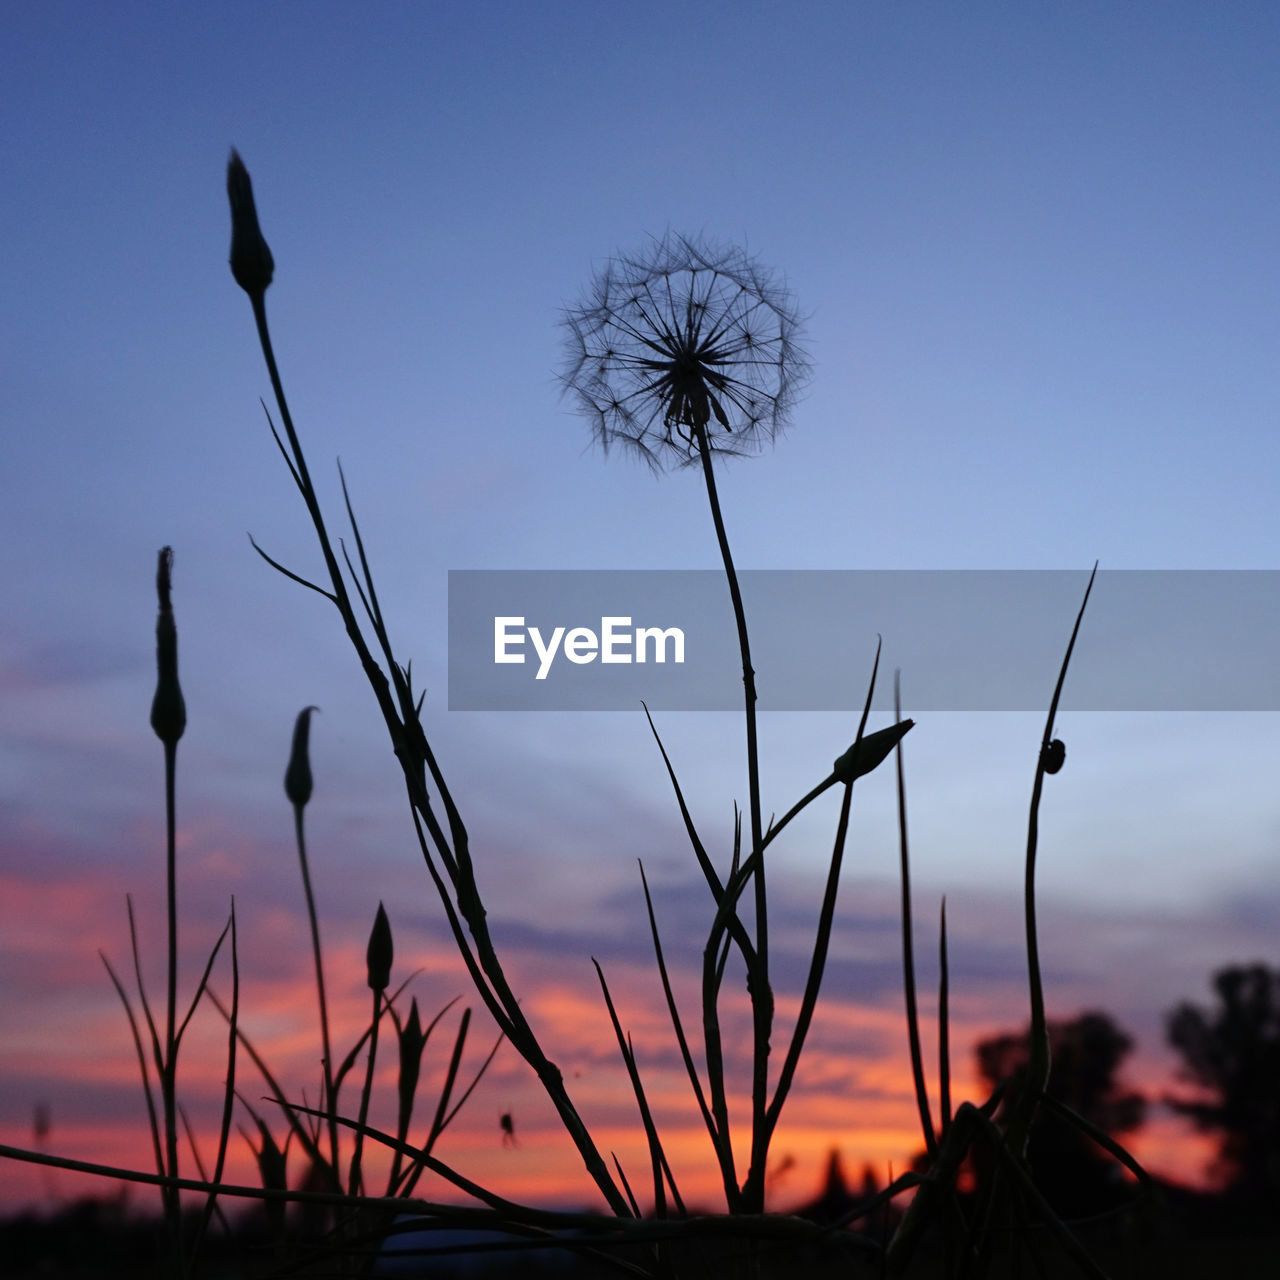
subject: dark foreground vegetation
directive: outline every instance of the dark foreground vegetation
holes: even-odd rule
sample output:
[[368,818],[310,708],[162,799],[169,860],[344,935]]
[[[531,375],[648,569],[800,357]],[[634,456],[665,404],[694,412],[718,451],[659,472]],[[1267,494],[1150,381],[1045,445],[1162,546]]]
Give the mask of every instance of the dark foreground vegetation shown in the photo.
[[[1070,1225],[1102,1271],[1116,1280],[1203,1280],[1207,1277],[1271,1280],[1280,1273],[1280,1232],[1275,1211],[1259,1214],[1229,1195],[1213,1195],[1160,1182],[1158,1203],[1145,1208],[1127,1186],[1116,1196],[1131,1206]],[[0,1222],[0,1251],[7,1280],[168,1280],[168,1231],[162,1218],[138,1216],[117,1200],[81,1200],[50,1215],[22,1215]],[[382,1277],[458,1277],[619,1276],[627,1274],[617,1263],[646,1261],[640,1245],[607,1250],[614,1262],[569,1248],[529,1248],[498,1234],[444,1227],[435,1232],[417,1231],[386,1249],[365,1274]],[[879,1277],[884,1264],[856,1244],[848,1231],[835,1230],[827,1244],[734,1240],[718,1233],[667,1246],[680,1275],[711,1277],[737,1273],[737,1263],[750,1262],[760,1276]],[[236,1220],[230,1237],[214,1232],[203,1245],[198,1275],[209,1280],[286,1276],[337,1276],[345,1273],[320,1242],[285,1263],[261,1216],[251,1212]],[[1076,1276],[1082,1272],[1043,1232],[1033,1228],[994,1244],[989,1276]],[[946,1275],[948,1263],[940,1240],[925,1239],[906,1275],[925,1277]],[[863,1234],[880,1239],[898,1215],[894,1212],[877,1222],[859,1223]],[[976,1197],[961,1196],[961,1207],[974,1211]]]
[[[1037,1188],[1105,1274],[1116,1278],[1265,1277],[1280,1275],[1280,1148],[1274,1119],[1280,1110],[1280,1035],[1280,972],[1252,966],[1227,968],[1214,976],[1215,1008],[1183,1003],[1166,1016],[1168,1037],[1184,1058],[1184,1075],[1198,1089],[1193,1098],[1164,1098],[1219,1141],[1213,1169],[1219,1191],[1196,1190],[1160,1178],[1144,1190],[1071,1124],[1047,1110],[1032,1133],[1027,1159]],[[833,1147],[820,1194],[789,1210],[792,1216],[833,1229],[825,1240],[736,1239],[709,1221],[706,1234],[662,1243],[679,1275],[720,1275],[741,1259],[760,1275],[880,1276],[883,1247],[903,1219],[869,1165],[851,1180],[838,1148]],[[0,1221],[0,1255],[12,1280],[106,1280],[170,1276],[169,1236],[163,1219],[136,1212],[127,1192],[108,1199],[89,1199]],[[563,1233],[570,1247],[537,1247],[537,1242],[444,1221],[429,1227],[406,1223],[403,1234],[369,1246],[365,1274],[377,1276],[601,1276],[626,1274],[625,1263],[653,1264],[652,1245],[612,1245],[587,1252],[584,1234]],[[1133,1043],[1106,1013],[1092,1012],[1050,1025],[1054,1059],[1047,1092],[1110,1135],[1130,1135],[1142,1126],[1150,1098],[1126,1086],[1120,1075]],[[211,1232],[202,1248],[199,1275],[211,1279],[361,1273],[348,1251],[345,1269],[320,1227],[296,1205],[273,1222],[259,1206],[231,1218],[225,1230]],[[993,1224],[989,1276],[1080,1275],[1041,1223]],[[995,1119],[1003,1126],[1025,1078],[1029,1042],[1026,1032],[999,1034],[974,1049],[983,1078],[1003,1099]],[[991,1160],[973,1159],[957,1179],[953,1213],[970,1220],[983,1212],[984,1194],[999,1174]],[[924,1236],[906,1275],[954,1275],[943,1234],[933,1230]],[[42,1107],[36,1123],[47,1130],[51,1119]]]

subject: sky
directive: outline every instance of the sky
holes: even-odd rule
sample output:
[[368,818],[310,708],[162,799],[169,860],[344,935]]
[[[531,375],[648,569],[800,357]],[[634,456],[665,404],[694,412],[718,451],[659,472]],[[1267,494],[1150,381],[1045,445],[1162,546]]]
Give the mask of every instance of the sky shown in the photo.
[[[1277,477],[1280,17],[1272,5],[649,3],[91,5],[53,2],[4,13],[0,351],[5,455],[0,513],[0,1141],[30,1145],[34,1107],[47,1104],[59,1154],[146,1166],[145,1112],[126,1020],[97,952],[129,974],[126,891],[134,896],[149,994],[164,984],[162,751],[150,731],[157,549],[171,544],[187,723],[177,781],[183,990],[189,993],[235,895],[245,1023],[296,1089],[314,1091],[319,1054],[307,932],[283,776],[294,715],[315,703],[310,849],[335,1014],[346,1034],[364,1025],[364,942],[380,899],[395,929],[398,969],[425,1012],[473,998],[420,860],[391,751],[336,614],[258,559],[246,536],[304,576],[323,567],[258,402],[270,392],[245,296],[230,279],[224,169],[232,145],[245,157],[277,268],[267,308],[294,415],[334,528],[341,524],[340,457],[397,647],[426,691],[425,724],[469,825],[490,920],[518,993],[603,1145],[642,1172],[645,1152],[590,960],[603,964],[692,1198],[715,1204],[714,1162],[677,1061],[653,964],[635,860],[643,859],[688,1007],[709,905],[643,712],[450,712],[446,693],[450,570],[717,569],[715,534],[696,470],[660,475],[598,448],[560,389],[564,313],[607,259],[672,229],[742,246],[785,278],[804,317],[813,382],[777,445],[718,472],[736,563],[746,569],[1078,570],[1207,570],[1280,568]],[[1155,1100],[1178,1086],[1163,1017],[1227,963],[1279,963],[1275,714],[1074,710],[1069,680],[1056,727],[1069,752],[1043,801],[1038,888],[1049,1014],[1104,1008],[1135,1041],[1125,1077]],[[904,669],[905,757],[926,1050],[934,1053],[937,909],[947,895],[957,1086],[976,1092],[971,1044],[1028,1019],[1020,901],[1027,812],[1044,715],[916,709]],[[774,1204],[814,1193],[827,1150],[900,1171],[920,1144],[909,1087],[899,957],[895,795],[887,768],[858,786],[825,1002],[775,1145]],[[592,1204],[593,1190],[524,1065],[504,1048],[438,1153],[509,1195]],[[741,715],[670,711],[657,722],[708,845],[725,865],[746,783]],[[839,805],[829,796],[796,825],[772,876],[780,1010],[793,1012]],[[760,717],[765,810],[785,811],[853,740],[853,714],[777,712]],[[224,1052],[216,1013],[201,1012],[181,1071],[207,1151]],[[1157,1169],[1198,1177],[1208,1148],[1158,1104],[1134,1148]],[[97,1184],[0,1163],[3,1204],[48,1203]],[[834,670],[871,671],[868,645],[826,655]],[[465,1060],[478,1066],[493,1033],[478,1013]],[[1085,618],[1077,654],[1103,664]],[[498,1117],[510,1113],[519,1144],[503,1146]],[[1233,617],[1214,620],[1229,664]],[[229,1169],[252,1180],[244,1146]]]

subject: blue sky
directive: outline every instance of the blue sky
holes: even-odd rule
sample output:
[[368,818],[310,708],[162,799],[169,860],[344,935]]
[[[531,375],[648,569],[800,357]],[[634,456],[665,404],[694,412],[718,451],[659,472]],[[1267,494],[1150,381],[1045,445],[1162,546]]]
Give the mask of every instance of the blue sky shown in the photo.
[[[141,889],[160,866],[159,751],[149,733],[155,550],[171,543],[189,729],[182,748],[182,815],[191,849],[264,905],[297,906],[280,780],[294,713],[315,702],[317,877],[332,884],[335,935],[361,937],[379,895],[405,902],[405,928],[438,929],[378,723],[335,616],[258,561],[245,534],[301,573],[319,562],[256,400],[269,392],[245,299],[227,272],[226,153],[234,144],[247,161],[278,271],[267,301],[286,384],[321,490],[336,520],[341,455],[397,641],[425,684],[435,746],[491,855],[494,916],[544,931],[541,954],[590,991],[586,920],[608,917],[641,855],[677,888],[691,875],[659,759],[636,714],[448,713],[444,701],[449,569],[716,568],[716,546],[696,471],[662,477],[598,451],[559,393],[560,315],[604,259],[670,227],[741,244],[784,274],[806,316],[814,382],[777,450],[724,468],[720,485],[738,565],[753,568],[1081,569],[1275,568],[1280,226],[1279,15],[1271,5],[688,4],[40,5],[7,13],[0,95],[5,127],[0,378],[5,389],[0,814],[5,872],[25,885],[106,874]],[[1070,754],[1046,799],[1041,886],[1053,1008],[1110,1007],[1160,1063],[1160,1013],[1225,962],[1273,958],[1278,885],[1274,715],[1072,715],[1069,685],[1059,726]],[[959,955],[970,939],[974,987],[991,978],[979,944],[1006,930],[999,963],[1020,964],[1015,903],[1040,716],[920,716],[906,759],[922,921],[947,891]],[[726,836],[745,783],[737,716],[673,714],[659,725],[703,820]],[[773,714],[761,722],[767,808],[784,809],[827,770],[856,727],[847,716]],[[878,903],[894,870],[893,798],[887,774],[860,799],[852,877]],[[813,899],[833,815],[824,814],[795,843],[795,891]],[[123,944],[119,893],[83,952],[85,983],[99,983],[95,948]],[[32,984],[3,1005],[6,1026],[38,1005]],[[36,985],[40,968],[16,941],[6,962]],[[1009,1027],[1026,1017],[1013,986],[1008,1012],[984,1015]],[[221,880],[207,917],[226,909]]]

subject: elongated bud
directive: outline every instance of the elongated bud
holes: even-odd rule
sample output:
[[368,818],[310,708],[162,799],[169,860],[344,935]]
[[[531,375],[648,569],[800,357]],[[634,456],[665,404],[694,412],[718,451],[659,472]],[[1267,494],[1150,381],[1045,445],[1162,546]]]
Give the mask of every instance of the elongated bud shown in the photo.
[[251,297],[261,297],[273,280],[274,260],[260,228],[250,177],[237,151],[232,148],[227,173],[227,188],[231,211],[232,229],[229,266],[236,281]]
[[157,736],[167,745],[176,745],[184,732],[186,721],[185,704],[178,678],[177,633],[171,602],[171,575],[173,556],[172,548],[166,546],[158,553],[157,590],[159,606],[156,628],[157,686],[152,705],[150,723]]
[[313,780],[309,762],[309,730],[311,714],[319,708],[308,706],[299,713],[296,719],[293,733],[291,753],[284,779],[284,785],[287,798],[297,808],[303,808],[310,799],[313,788]]
[[390,982],[390,975],[393,959],[393,943],[390,925],[382,903],[380,903],[371,932],[367,950],[367,979],[369,988],[376,992],[385,991]]
[[423,1032],[416,997],[412,1001],[410,1015],[399,1032],[399,1068],[398,1091],[400,1115],[405,1122],[411,1114],[420,1074],[421,1062],[427,1038]]
[[833,771],[842,782],[850,783],[878,767],[898,743],[913,726],[914,720],[906,719],[896,724],[870,734],[857,741],[833,763]]

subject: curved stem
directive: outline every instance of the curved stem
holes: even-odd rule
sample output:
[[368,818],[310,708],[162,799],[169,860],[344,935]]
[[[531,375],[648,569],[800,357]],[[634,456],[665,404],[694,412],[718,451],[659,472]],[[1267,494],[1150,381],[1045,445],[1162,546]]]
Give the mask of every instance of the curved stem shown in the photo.
[[[769,980],[767,893],[763,858],[759,860],[754,874],[756,941],[755,964],[747,967],[753,1014],[752,1150],[749,1171],[743,1190],[746,1212],[763,1212],[765,1162],[768,1144],[767,1104],[768,1068],[773,1015],[773,1000]],[[723,520],[705,425],[695,428],[705,484],[735,616],[743,674],[752,854],[763,848],[756,708],[757,695],[745,614],[738,579]]]
[[1046,761],[1053,735],[1054,723],[1064,683],[1098,567],[1095,563],[1073,628],[1050,704],[1038,758],[1029,813],[1024,888],[1024,908],[1029,979],[1031,1024],[1027,1082],[1008,1130],[1008,1148],[1017,1159],[1024,1158],[1031,1131],[1049,1076],[1051,1058],[1038,945],[1035,886],[1039,810],[1046,771]]

